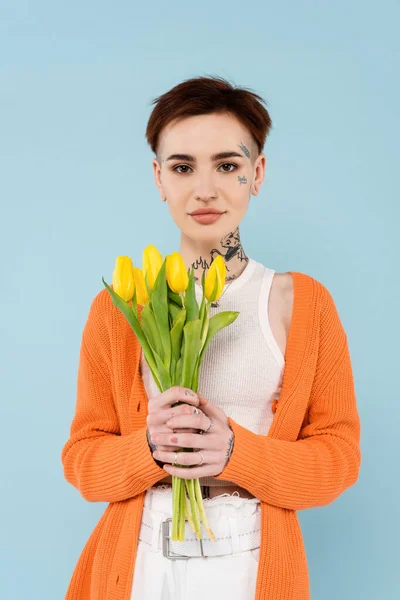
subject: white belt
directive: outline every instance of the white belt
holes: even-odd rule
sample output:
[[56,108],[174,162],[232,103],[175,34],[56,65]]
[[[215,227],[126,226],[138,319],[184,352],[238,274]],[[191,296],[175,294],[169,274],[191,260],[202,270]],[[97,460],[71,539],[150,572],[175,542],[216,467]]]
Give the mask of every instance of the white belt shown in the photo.
[[171,541],[172,518],[162,518],[161,514],[158,521],[148,508],[143,506],[142,521],[139,536],[140,540],[152,546],[156,550],[162,549],[164,556],[170,559],[185,559],[195,557],[219,556],[239,553],[260,547],[261,535],[261,512],[259,511],[248,516],[237,517],[220,515],[217,520],[209,518],[209,525],[217,540],[212,541],[209,537],[203,526],[201,527],[203,539],[199,541],[187,521],[185,523],[185,542]]

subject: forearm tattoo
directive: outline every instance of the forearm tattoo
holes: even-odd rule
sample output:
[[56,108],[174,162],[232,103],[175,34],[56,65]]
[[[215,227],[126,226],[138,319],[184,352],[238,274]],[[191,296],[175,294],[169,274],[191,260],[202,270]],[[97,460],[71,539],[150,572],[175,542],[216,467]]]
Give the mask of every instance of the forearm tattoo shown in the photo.
[[151,439],[150,433],[148,429],[147,428],[146,432],[148,444],[152,452],[153,452],[157,450],[157,445],[152,442]]
[[229,460],[231,456],[234,446],[234,434],[232,431],[232,434],[228,442],[228,446],[225,459],[226,459],[226,465]]
[[[157,445],[152,442],[151,439],[150,434],[148,428],[146,431],[147,441],[152,454],[153,454],[154,451],[157,450]],[[164,464],[164,463],[156,459],[152,456],[153,459],[157,465],[161,468],[163,468]]]

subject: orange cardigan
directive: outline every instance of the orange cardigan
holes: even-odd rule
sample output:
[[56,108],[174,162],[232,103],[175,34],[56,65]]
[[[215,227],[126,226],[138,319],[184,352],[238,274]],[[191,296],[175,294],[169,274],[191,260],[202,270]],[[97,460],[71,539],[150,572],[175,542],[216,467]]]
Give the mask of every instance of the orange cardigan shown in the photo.
[[[235,482],[261,500],[262,532],[255,600],[310,600],[309,578],[305,549],[296,511],[329,504],[357,481],[361,462],[360,441],[360,425],[347,339],[331,294],[323,284],[310,276],[299,272],[291,272],[294,282],[294,299],[291,325],[285,355],[285,367],[280,398],[268,435],[257,435],[229,418],[230,425],[235,435],[234,449],[226,468],[215,478]],[[145,493],[148,488],[167,475],[153,460],[146,437],[147,396],[139,370],[140,344],[124,317],[114,306],[107,290],[103,288],[93,300],[82,336],[77,384],[76,411],[70,427],[70,437],[63,447],[61,455],[65,477],[87,501],[109,503],[81,552],[64,600],[129,600],[134,572],[137,545]]]

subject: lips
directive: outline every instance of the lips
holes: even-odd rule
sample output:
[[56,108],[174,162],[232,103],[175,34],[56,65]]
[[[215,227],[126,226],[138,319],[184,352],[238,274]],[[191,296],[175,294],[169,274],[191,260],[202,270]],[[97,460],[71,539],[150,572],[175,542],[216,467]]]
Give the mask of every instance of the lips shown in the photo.
[[191,216],[200,215],[210,214],[214,214],[218,215],[223,214],[223,211],[219,211],[212,209],[199,209],[195,211],[191,213],[190,212]]
[[215,222],[221,218],[224,213],[212,213],[208,212],[210,213],[191,214],[192,218],[199,223],[204,225],[211,224]]

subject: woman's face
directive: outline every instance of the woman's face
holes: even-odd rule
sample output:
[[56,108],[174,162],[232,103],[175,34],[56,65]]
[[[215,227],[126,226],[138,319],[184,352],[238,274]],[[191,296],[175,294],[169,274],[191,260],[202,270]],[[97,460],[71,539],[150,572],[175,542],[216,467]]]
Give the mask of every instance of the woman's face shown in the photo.
[[[265,169],[265,156],[257,153],[257,146],[246,129],[230,114],[214,114],[194,116],[170,124],[162,131],[157,156],[153,161],[153,167],[156,185],[159,189],[162,200],[167,202],[172,218],[183,234],[194,240],[205,241],[219,240],[230,231],[235,231],[246,213],[251,194],[256,195],[263,180]],[[189,214],[200,208],[214,208],[225,213],[214,223],[205,225],[199,223]],[[224,152],[236,154],[216,159],[212,155]],[[172,158],[177,154],[187,156]]]

